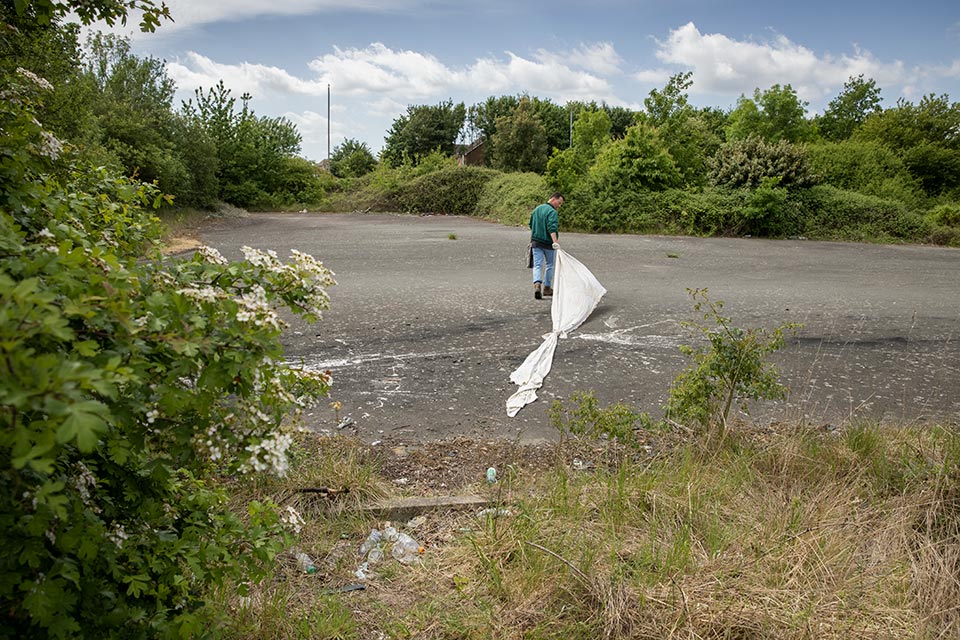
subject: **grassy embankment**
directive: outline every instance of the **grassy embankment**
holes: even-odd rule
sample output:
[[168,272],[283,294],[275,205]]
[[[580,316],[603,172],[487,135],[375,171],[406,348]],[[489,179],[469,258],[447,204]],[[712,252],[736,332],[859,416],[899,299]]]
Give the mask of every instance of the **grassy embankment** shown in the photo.
[[[307,520],[298,544],[318,560],[319,574],[303,575],[288,558],[278,558],[274,578],[245,599],[223,596],[219,604],[229,616],[231,637],[259,638],[958,638],[960,623],[960,436],[947,427],[884,427],[865,423],[833,431],[797,426],[759,432],[747,426],[732,428],[721,438],[715,432],[674,430],[644,435],[645,448],[564,440],[550,448],[553,462],[534,469],[502,459],[500,481],[488,488],[478,460],[474,490],[504,506],[510,515],[433,514],[410,533],[426,547],[421,563],[407,567],[390,558],[373,565],[364,590],[338,593],[336,588],[356,582],[357,548],[369,530],[383,524],[363,515],[358,506],[372,497],[402,492],[378,473],[378,458],[357,442],[313,436],[303,439],[293,475],[284,481],[247,482],[232,488],[238,508],[254,497],[297,505]],[[349,487],[352,491],[337,500],[307,500],[294,489],[306,486]]]

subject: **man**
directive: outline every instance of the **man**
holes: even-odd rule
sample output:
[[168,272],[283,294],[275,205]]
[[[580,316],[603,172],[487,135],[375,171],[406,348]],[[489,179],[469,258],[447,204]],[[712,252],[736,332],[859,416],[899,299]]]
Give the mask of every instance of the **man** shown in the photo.
[[555,250],[559,249],[558,238],[558,231],[559,223],[557,211],[564,201],[563,195],[556,191],[546,203],[538,206],[532,211],[529,224],[531,235],[533,258],[533,271],[534,297],[539,300],[546,296],[553,296],[553,291],[552,287],[555,261]]

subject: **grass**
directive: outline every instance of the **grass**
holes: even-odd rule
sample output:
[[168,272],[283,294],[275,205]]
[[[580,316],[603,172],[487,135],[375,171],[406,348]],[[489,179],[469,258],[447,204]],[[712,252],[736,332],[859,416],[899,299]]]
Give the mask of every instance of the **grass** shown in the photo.
[[[241,486],[234,494],[238,503],[267,494],[281,503],[291,499],[291,487],[314,483],[351,489],[338,503],[299,503],[307,521],[299,543],[321,561],[317,576],[300,575],[290,558],[279,559],[273,579],[255,587],[247,600],[222,595],[217,606],[229,614],[228,636],[242,638],[931,638],[960,636],[960,436],[953,428],[890,427],[864,423],[832,432],[797,426],[760,430],[738,424],[722,437],[685,431],[651,434],[656,447],[652,454],[628,447],[610,455],[611,442],[591,442],[595,463],[585,472],[570,464],[578,442],[567,440],[553,446],[553,462],[538,471],[507,469],[491,496],[503,502],[511,515],[433,514],[411,533],[428,548],[422,565],[410,567],[388,560],[375,565],[364,591],[329,593],[331,587],[356,582],[357,548],[370,529],[383,524],[363,517],[357,507],[369,498],[393,491],[366,447],[346,440],[311,437],[302,444],[293,478]],[[490,491],[480,477],[471,491]]]

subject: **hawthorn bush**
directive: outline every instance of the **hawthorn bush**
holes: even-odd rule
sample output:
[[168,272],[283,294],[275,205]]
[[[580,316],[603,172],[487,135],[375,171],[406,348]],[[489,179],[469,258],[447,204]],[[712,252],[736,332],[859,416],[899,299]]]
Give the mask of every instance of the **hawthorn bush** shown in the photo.
[[332,274],[310,256],[297,253],[285,264],[272,253],[246,248],[244,261],[229,263],[213,249],[203,248],[189,261],[164,261],[157,251],[160,224],[147,210],[164,201],[156,189],[77,162],[69,149],[41,126],[41,96],[52,88],[42,79],[23,69],[2,78],[0,98],[0,320],[0,546],[0,637],[52,637],[131,638],[211,635],[218,629],[204,600],[211,587],[229,581],[243,587],[263,575],[265,565],[288,541],[283,519],[273,505],[252,503],[245,514],[230,513],[215,479],[221,474],[282,473],[298,412],[327,393],[329,375],[284,364],[279,307],[314,320],[327,305]]

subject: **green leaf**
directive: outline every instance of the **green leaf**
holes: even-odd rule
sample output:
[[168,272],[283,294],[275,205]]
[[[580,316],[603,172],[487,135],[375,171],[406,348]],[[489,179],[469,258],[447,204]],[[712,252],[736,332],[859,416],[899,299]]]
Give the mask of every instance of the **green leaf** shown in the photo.
[[74,343],[74,350],[80,355],[84,357],[93,357],[98,351],[99,346],[97,342],[91,340]]
[[56,441],[61,444],[75,440],[82,453],[89,453],[95,448],[100,434],[106,432],[107,426],[102,414],[106,413],[106,407],[95,401],[85,401],[69,406],[69,414],[57,431]]

